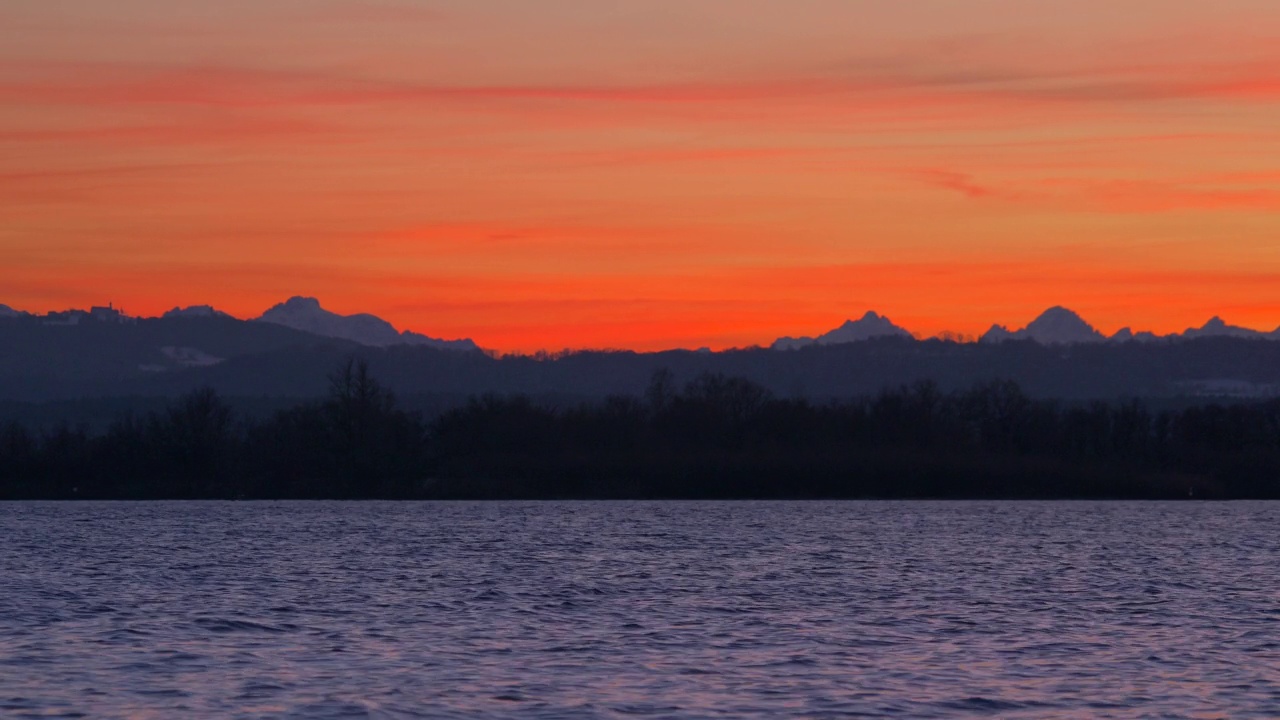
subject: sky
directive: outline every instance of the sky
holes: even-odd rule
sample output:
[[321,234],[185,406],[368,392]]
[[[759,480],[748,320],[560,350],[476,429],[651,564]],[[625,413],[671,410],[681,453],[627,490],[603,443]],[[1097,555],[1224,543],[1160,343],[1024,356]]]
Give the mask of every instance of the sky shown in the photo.
[[1280,324],[1280,11],[1273,0],[425,0],[6,0],[0,6],[0,302],[35,313],[112,302],[135,316],[201,303],[247,318],[292,295],[315,296],[334,312],[369,312],[432,337],[469,337],[492,349],[739,347],[823,332],[873,309],[921,335],[982,332],[993,322],[1020,328],[1050,305],[1066,305],[1109,334],[1121,326],[1175,333],[1219,314],[1231,323],[1269,330]]

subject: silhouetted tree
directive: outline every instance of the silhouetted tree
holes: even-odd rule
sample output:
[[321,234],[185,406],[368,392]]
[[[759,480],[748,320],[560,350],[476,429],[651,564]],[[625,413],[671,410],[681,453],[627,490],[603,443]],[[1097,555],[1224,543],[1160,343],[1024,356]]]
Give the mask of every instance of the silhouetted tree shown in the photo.
[[670,369],[664,367],[655,371],[645,392],[645,399],[651,412],[660,413],[668,407],[676,395],[676,386],[674,376]]
[[341,494],[352,496],[384,496],[398,494],[421,473],[423,429],[415,419],[398,409],[393,394],[370,375],[366,360],[352,358],[347,360],[339,370],[330,376],[330,395],[323,407],[328,423],[329,445],[342,486]]
[[700,375],[677,391],[671,372],[657,372],[644,398],[621,396],[560,408],[519,396],[482,395],[428,423],[398,408],[394,396],[372,376],[365,362],[352,359],[332,373],[329,397],[282,411],[263,421],[237,423],[226,403],[209,389],[197,390],[144,418],[123,416],[98,435],[65,424],[39,433],[13,423],[0,428],[0,498],[184,497],[1187,497],[1280,497],[1280,401],[1234,406],[1208,405],[1152,413],[1140,402],[1068,404],[1030,399],[1013,383],[993,382],[949,394],[933,383],[919,383],[871,395],[817,405],[801,398],[777,399],[760,385],[729,375]]
[[194,391],[177,400],[160,416],[152,419],[152,432],[158,442],[158,449],[166,460],[167,484],[173,488],[181,488],[179,495],[183,497],[208,497],[216,494],[217,482],[226,478],[229,468],[232,434],[232,411],[213,389],[206,387]]

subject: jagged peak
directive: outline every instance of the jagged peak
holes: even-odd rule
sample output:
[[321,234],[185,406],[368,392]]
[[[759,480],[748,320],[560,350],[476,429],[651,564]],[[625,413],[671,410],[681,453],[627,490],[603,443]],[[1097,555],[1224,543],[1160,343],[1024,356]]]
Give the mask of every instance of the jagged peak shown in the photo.
[[911,336],[908,331],[896,325],[886,316],[881,315],[874,311],[868,310],[857,320],[848,319],[838,328],[818,336],[815,342],[822,343],[836,343],[853,341],[888,335]]
[[1014,336],[1005,326],[997,324],[992,324],[990,328],[979,337],[979,342],[999,342],[1010,339]]
[[282,302],[277,304],[265,312],[279,309],[302,310],[310,310],[323,311],[324,309],[317,298],[305,296],[293,296]]
[[840,327],[853,327],[862,324],[887,322],[888,318],[879,314],[873,310],[869,310],[856,320],[852,319],[846,319]]
[[1188,328],[1181,336],[1185,338],[1208,337],[1230,337],[1249,338],[1266,337],[1268,334],[1248,328],[1229,324],[1220,317],[1215,315],[1198,328]]
[[771,346],[776,349],[796,349],[810,345],[828,345],[862,341],[880,337],[913,337],[910,332],[892,323],[891,319],[872,310],[868,310],[857,320],[847,319],[836,328],[816,337],[780,337]]
[[1056,305],[1045,310],[1025,327],[1012,333],[1004,326],[994,325],[980,339],[990,342],[1029,339],[1044,344],[1065,344],[1099,342],[1106,340],[1104,336],[1072,310],[1060,305]]
[[372,314],[362,313],[350,315],[343,315],[324,309],[319,300],[313,297],[295,296],[270,308],[260,316],[259,321],[282,325],[318,335],[348,340],[364,345],[379,347],[404,344],[433,346],[446,349],[469,350],[478,349],[471,339],[441,340],[409,331],[400,332],[389,322]]

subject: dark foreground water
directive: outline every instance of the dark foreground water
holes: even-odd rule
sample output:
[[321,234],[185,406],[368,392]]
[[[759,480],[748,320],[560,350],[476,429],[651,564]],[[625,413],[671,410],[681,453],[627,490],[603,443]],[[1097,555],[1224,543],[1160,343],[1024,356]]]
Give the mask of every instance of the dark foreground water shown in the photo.
[[868,717],[1280,717],[1280,504],[810,502],[806,503],[0,503],[0,716],[179,717]]

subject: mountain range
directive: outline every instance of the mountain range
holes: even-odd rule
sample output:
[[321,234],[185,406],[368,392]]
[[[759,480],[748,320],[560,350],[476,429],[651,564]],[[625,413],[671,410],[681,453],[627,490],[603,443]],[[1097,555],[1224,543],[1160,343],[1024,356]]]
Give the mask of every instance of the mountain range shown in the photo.
[[[321,337],[348,340],[368,347],[385,347],[395,345],[414,345],[453,350],[471,351],[480,349],[471,339],[443,340],[409,331],[399,331],[389,322],[370,314],[341,315],[324,309],[316,298],[295,296],[268,309],[260,316],[249,321],[283,326]],[[76,325],[87,319],[117,323],[134,323],[143,318],[131,317],[109,304],[105,307],[93,307],[88,311],[76,309],[39,316],[0,305],[0,318],[33,318],[42,320],[46,325]],[[231,315],[208,305],[175,307],[161,315],[162,320],[221,319],[234,319]]]
[[[463,351],[479,350],[479,346],[469,338],[450,340],[434,338],[408,330],[399,331],[390,323],[372,314],[341,315],[324,309],[316,298],[295,296],[268,309],[253,321],[283,326],[321,337],[347,340],[367,347],[420,346]],[[1161,336],[1148,331],[1135,332],[1127,326],[1107,337],[1073,311],[1060,305],[1046,310],[1021,329],[1011,331],[1005,325],[993,324],[978,340],[984,343],[1030,340],[1045,345],[1070,345],[1083,343],[1168,341],[1210,337],[1280,340],[1280,328],[1267,332],[1228,324],[1218,316],[1211,317],[1203,326]],[[835,345],[886,337],[914,338],[919,336],[874,311],[868,311],[857,320],[849,319],[839,326],[815,337],[780,337],[769,346],[775,350],[796,350],[805,347]],[[139,318],[128,316],[111,306],[50,313],[38,316],[0,304],[0,319],[39,318],[47,324],[72,325],[84,318],[122,322],[136,322]],[[177,307],[164,313],[161,319],[234,318],[208,305]]]
[[1107,338],[1069,309],[1053,307],[1018,331],[996,326],[977,342],[916,338],[884,316],[870,312],[813,338],[781,338],[772,347],[707,352],[680,350],[647,353],[583,351],[551,356],[498,356],[480,351],[471,340],[440,340],[397,329],[373,315],[344,316],[327,311],[313,298],[291,298],[251,320],[237,319],[208,306],[176,308],[157,318],[133,318],[110,306],[35,315],[0,306],[0,403],[80,402],[170,397],[207,385],[229,397],[257,399],[317,397],[327,392],[331,372],[351,356],[365,358],[376,375],[400,395],[435,398],[426,407],[439,408],[487,393],[519,393],[570,400],[643,392],[655,370],[669,369],[680,383],[707,372],[748,378],[781,395],[820,398],[846,397],[927,380],[949,391],[996,379],[1017,381],[1032,396],[1068,399],[1206,396],[1248,398],[1280,396],[1280,344],[1280,335],[1232,326],[1215,317],[1202,326],[1164,337],[1123,330]]
[[350,340],[365,346],[384,347],[395,345],[416,345],[455,350],[478,350],[478,346],[471,339],[449,340],[437,339],[409,331],[399,331],[387,321],[370,314],[341,315],[323,309],[317,299],[296,296],[270,308],[259,317],[259,321],[281,325],[320,336]]
[[[1182,332],[1161,336],[1145,331],[1136,333],[1128,326],[1107,337],[1073,311],[1061,306],[1048,308],[1023,328],[1013,331],[1002,325],[994,325],[979,338],[979,342],[988,343],[1028,340],[1044,345],[1071,345],[1084,343],[1169,341],[1213,337],[1280,340],[1280,327],[1273,331],[1265,332],[1228,324],[1216,315],[1199,328],[1189,328]],[[862,341],[879,337],[916,337],[913,333],[892,323],[889,319],[869,310],[857,321],[847,320],[840,326],[816,337],[781,337],[771,345],[774,350],[792,350],[814,345],[828,345]]]
[[857,321],[847,320],[840,326],[816,337],[802,337],[798,338],[784,337],[773,342],[772,348],[778,350],[792,350],[812,345],[829,345],[863,341],[878,337],[912,337],[912,333],[894,324],[886,317],[881,316],[873,311],[868,311]]

